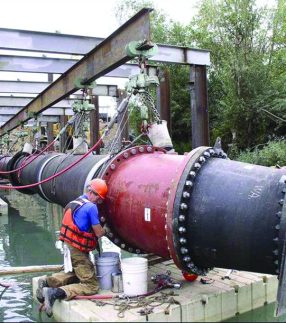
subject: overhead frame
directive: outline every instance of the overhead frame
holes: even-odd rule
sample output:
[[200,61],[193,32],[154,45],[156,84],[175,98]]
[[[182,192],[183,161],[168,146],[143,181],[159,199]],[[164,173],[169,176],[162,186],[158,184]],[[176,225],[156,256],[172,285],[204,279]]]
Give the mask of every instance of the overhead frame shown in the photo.
[[[124,28],[131,29],[132,24],[139,30],[139,34],[132,33],[132,40],[129,34],[124,40],[124,45],[135,40],[149,39],[150,32],[149,25],[149,13],[152,9],[142,9],[139,13],[132,18],[109,37],[104,40],[99,38],[69,35],[38,32],[0,28],[0,48],[14,50],[19,50],[68,54],[81,55],[85,54],[85,51],[97,45],[94,49],[62,75],[59,79],[52,84],[0,129],[0,136],[5,132],[13,129],[19,125],[19,120],[22,122],[28,120],[32,112],[37,114],[44,110],[51,105],[51,101],[58,101],[60,95],[66,96],[73,91],[72,85],[66,86],[65,82],[58,82],[64,79],[69,83],[70,79],[75,77],[75,71],[80,71],[79,75],[84,75],[86,80],[93,80],[105,74],[109,77],[116,67],[126,67],[128,59],[125,54],[121,52],[122,56],[122,61],[114,62],[105,58],[103,63],[103,51],[99,55],[100,49],[105,49],[111,54],[113,36],[116,40],[119,35],[124,35]],[[206,119],[207,107],[207,93],[202,107],[198,95],[197,87],[205,86],[206,80],[202,83],[197,81],[205,77],[206,66],[210,65],[210,55],[209,51],[175,46],[163,45],[159,45],[159,52],[156,56],[152,57],[152,61],[159,62],[191,65],[196,70],[194,79],[192,69],[190,82],[192,95],[192,114],[195,114],[199,130],[200,124],[205,129],[208,124]],[[29,71],[35,73],[42,72],[40,65],[45,64],[45,73],[61,73],[64,69],[62,66],[75,63],[76,59],[62,59],[46,57],[15,56],[5,55],[0,60],[0,69],[6,70]],[[50,93],[57,92],[57,95],[51,96],[50,100],[45,96],[46,92],[50,92],[50,86],[55,90]],[[32,61],[36,63],[33,68],[27,69],[27,64]],[[122,71],[120,77],[127,77],[133,74],[130,70],[123,76]],[[145,24],[140,28],[138,22],[141,19]],[[141,31],[146,29],[148,35],[146,38]],[[75,45],[77,41],[81,44],[77,49]],[[206,110],[201,117],[200,109]],[[99,62],[103,65],[96,70]],[[51,44],[56,44],[56,48],[52,48]],[[86,64],[88,70],[83,70]],[[23,39],[25,39],[25,46],[23,46]],[[16,63],[17,67],[10,67]],[[96,58],[101,59],[95,63]],[[134,35],[139,36],[134,40]],[[114,52],[118,49],[114,46]],[[94,57],[92,53],[98,53]],[[202,70],[195,67],[202,67]],[[40,100],[41,106],[38,105]],[[200,133],[198,137],[202,137]]]
[[106,74],[115,68],[125,63],[130,59],[125,52],[125,45],[130,42],[135,40],[150,39],[150,25],[149,14],[152,9],[143,9],[129,20],[116,31],[97,46],[61,76],[33,100],[23,109],[14,116],[4,125],[0,128],[0,135],[12,130],[18,126],[20,122],[24,122],[31,118],[31,114],[38,114],[55,104],[76,90],[74,82],[78,77],[88,83]]

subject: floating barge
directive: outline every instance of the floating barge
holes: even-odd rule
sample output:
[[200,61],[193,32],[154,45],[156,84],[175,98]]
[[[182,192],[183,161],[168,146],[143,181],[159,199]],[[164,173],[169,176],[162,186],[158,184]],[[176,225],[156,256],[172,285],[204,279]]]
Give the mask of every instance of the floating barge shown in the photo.
[[[199,277],[195,282],[188,282],[184,279],[180,271],[171,260],[151,265],[150,263],[148,270],[148,291],[153,290],[155,286],[151,280],[151,276],[171,271],[171,277],[182,284],[181,289],[167,289],[146,298],[147,299],[156,296],[160,297],[161,293],[167,294],[167,301],[160,305],[157,302],[150,313],[144,313],[144,306],[122,311],[120,315],[118,310],[111,304],[113,300],[104,300],[100,303],[88,300],[56,301],[53,310],[55,320],[63,322],[143,322],[147,321],[158,322],[219,322],[254,309],[260,308],[267,304],[275,302],[276,298],[278,283],[277,276],[250,272],[238,271],[231,272],[230,279],[225,277],[229,271],[227,269],[215,268],[208,273],[207,277]],[[39,276],[33,279],[33,294],[34,298]],[[108,291],[101,291],[100,294],[109,295],[114,293]],[[201,282],[201,278],[206,278],[207,285]],[[170,292],[174,292],[173,297]],[[176,303],[172,302],[172,297]]]

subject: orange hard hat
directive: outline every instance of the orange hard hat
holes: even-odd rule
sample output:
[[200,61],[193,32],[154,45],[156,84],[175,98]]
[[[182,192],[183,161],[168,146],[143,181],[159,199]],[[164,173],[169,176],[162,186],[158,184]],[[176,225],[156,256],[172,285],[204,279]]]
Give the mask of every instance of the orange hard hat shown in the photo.
[[107,185],[105,181],[99,178],[98,178],[91,180],[88,186],[89,190],[90,189],[97,194],[103,199],[105,198],[108,190]]

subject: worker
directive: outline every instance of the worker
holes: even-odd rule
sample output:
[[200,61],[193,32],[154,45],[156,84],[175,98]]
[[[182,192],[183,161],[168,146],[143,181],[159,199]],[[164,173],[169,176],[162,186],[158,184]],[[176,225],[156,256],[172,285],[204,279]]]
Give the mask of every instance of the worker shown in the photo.
[[52,307],[56,299],[62,299],[69,300],[73,298],[77,295],[88,295],[97,294],[99,287],[94,266],[89,256],[90,252],[98,246],[98,239],[105,235],[105,230],[101,225],[99,219],[97,204],[102,202],[106,196],[108,188],[104,180],[97,178],[90,181],[87,187],[87,192],[75,200],[67,204],[64,210],[64,215],[60,232],[59,240],[64,242],[64,253],[65,272],[56,273],[48,277],[39,279],[36,295],[39,301],[45,305],[45,309],[48,316],[52,316]]

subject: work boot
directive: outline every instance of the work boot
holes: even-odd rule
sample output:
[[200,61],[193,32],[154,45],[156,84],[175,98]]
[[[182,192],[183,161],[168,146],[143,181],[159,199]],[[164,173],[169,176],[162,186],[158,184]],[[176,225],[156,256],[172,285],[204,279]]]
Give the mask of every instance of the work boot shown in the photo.
[[43,290],[43,294],[44,300],[45,310],[48,316],[51,317],[53,313],[52,314],[52,309],[53,305],[57,298],[58,299],[63,299],[67,296],[66,295],[65,291],[60,288],[54,288],[44,287]]
[[39,302],[42,303],[44,302],[43,289],[44,287],[48,287],[48,284],[46,278],[40,278],[38,281],[38,287],[36,291],[36,297]]

